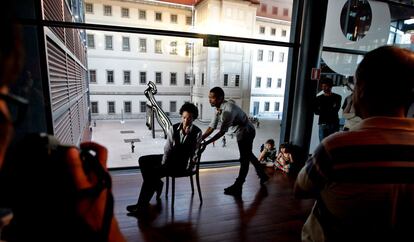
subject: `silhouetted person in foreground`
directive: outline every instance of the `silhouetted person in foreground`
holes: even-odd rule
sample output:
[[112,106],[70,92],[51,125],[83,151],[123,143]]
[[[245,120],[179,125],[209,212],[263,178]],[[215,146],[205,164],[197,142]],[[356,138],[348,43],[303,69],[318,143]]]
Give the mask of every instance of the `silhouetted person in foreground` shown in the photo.
[[295,187],[296,196],[302,198],[315,198],[316,202],[310,215],[304,225],[302,233],[302,241],[411,241],[414,221],[414,119],[406,117],[408,108],[414,100],[414,53],[407,50],[389,46],[384,46],[367,53],[355,72],[356,82],[353,99],[356,115],[362,118],[361,122],[348,132],[338,132],[323,140],[298,175]]

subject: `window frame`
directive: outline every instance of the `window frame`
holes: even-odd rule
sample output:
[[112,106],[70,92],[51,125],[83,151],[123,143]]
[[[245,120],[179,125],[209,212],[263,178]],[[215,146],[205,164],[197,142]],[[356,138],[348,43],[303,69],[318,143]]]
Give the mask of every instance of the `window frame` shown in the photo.
[[[110,5],[103,5],[104,10],[103,13],[104,16],[112,16],[112,6]],[[106,11],[109,10],[108,12]]]
[[[96,84],[97,82],[97,70],[95,69],[89,69],[88,72],[89,79],[89,83],[91,83]],[[92,72],[95,74],[90,73]],[[92,78],[93,77],[95,78]],[[93,80],[95,81],[92,81]]]
[[[116,106],[115,101],[107,101],[107,111],[108,115],[112,115],[116,114]],[[111,105],[109,104],[113,104],[113,112],[111,112]]]
[[[132,112],[132,101],[124,101],[124,113],[126,113],[131,114]],[[127,112],[127,105],[129,102],[129,112]]]
[[[126,85],[130,85],[131,83],[131,71],[129,70],[124,70],[123,73],[123,84]],[[126,78],[128,76],[128,79],[130,80],[126,81]],[[127,75],[125,74],[129,74]]]
[[[98,101],[91,101],[91,114],[99,114],[99,106]],[[94,112],[94,110],[96,107],[96,112]]]
[[[115,77],[114,70],[108,70],[107,68],[106,73],[106,84],[115,84]],[[112,80],[111,82],[109,81],[110,77],[111,76],[112,76]],[[112,73],[111,74],[111,75],[108,74]]]

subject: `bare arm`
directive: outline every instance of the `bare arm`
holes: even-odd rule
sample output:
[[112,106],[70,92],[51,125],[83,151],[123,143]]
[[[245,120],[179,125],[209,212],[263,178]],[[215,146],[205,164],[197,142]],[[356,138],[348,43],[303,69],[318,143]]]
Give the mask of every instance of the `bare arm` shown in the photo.
[[214,129],[210,127],[208,127],[202,136],[201,139],[204,140],[214,131]]
[[259,154],[258,160],[261,161],[265,158],[265,155],[267,151],[268,150],[264,149],[263,150],[260,155]]
[[216,133],[213,137],[205,142],[205,145],[207,145],[213,142],[222,137],[225,133],[225,131],[221,131],[220,129],[220,131]]

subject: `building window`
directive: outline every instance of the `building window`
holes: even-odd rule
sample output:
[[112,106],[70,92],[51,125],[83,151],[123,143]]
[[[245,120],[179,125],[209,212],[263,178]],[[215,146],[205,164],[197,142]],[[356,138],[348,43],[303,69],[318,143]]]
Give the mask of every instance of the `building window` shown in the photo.
[[124,71],[124,84],[131,84],[130,73],[130,71]]
[[115,102],[113,101],[109,101],[108,104],[108,114],[115,114]]
[[261,86],[261,77],[256,77],[256,81],[255,86],[256,88],[260,88]]
[[93,4],[91,3],[85,3],[86,14],[87,13],[93,13]]
[[139,10],[139,19],[144,20],[146,19],[146,11],[144,10]]
[[281,88],[282,84],[282,80],[283,79],[279,78],[277,80],[277,88]]
[[268,60],[269,62],[273,62],[274,58],[274,51],[269,51],[268,56]]
[[104,15],[107,16],[111,16],[112,14],[112,7],[108,5],[104,5]]
[[110,70],[107,70],[107,83],[109,84],[113,84],[114,82],[114,71]]
[[89,70],[89,82],[92,83],[96,83],[96,70]]
[[267,5],[266,4],[262,4],[261,7],[261,12],[266,13],[267,11]]
[[279,102],[275,102],[274,111],[280,111],[280,103]]
[[177,53],[177,41],[174,41],[170,42],[170,54],[176,55]]
[[228,74],[224,74],[224,84],[222,85],[227,86],[228,86]]
[[140,111],[141,113],[145,113],[146,111],[146,102],[145,101],[141,101],[140,104]]
[[191,45],[192,47],[191,43],[186,43],[185,54],[187,56],[189,56],[191,52]]
[[281,35],[282,37],[286,37],[287,33],[287,31],[286,30],[282,30]]
[[155,20],[158,21],[162,21],[162,13],[160,12],[155,12]]
[[264,111],[269,111],[270,109],[270,103],[269,102],[265,102]]
[[140,84],[146,84],[146,72],[140,72]]
[[124,112],[127,113],[131,113],[131,108],[132,110],[131,105],[131,101],[125,101],[124,104]]
[[162,84],[162,73],[160,72],[155,72],[155,76],[156,84]]
[[177,85],[177,73],[173,72],[171,72],[170,75],[170,85]]
[[188,25],[192,25],[192,17],[190,16],[186,16],[186,24]]
[[264,26],[260,26],[259,29],[259,33],[261,34],[265,34],[265,27]]
[[146,39],[142,38],[140,38],[139,41],[139,51],[142,52],[146,52],[147,50],[147,43]]
[[129,18],[129,9],[127,8],[121,8],[121,16],[127,18]]
[[174,113],[177,112],[177,106],[176,103],[177,105],[176,101],[170,101],[170,112]]
[[288,16],[289,14],[289,9],[285,8],[283,10],[283,16]]
[[172,14],[171,13],[170,18],[171,23],[177,23],[178,22],[178,18],[176,14]]
[[263,50],[258,50],[258,54],[257,59],[259,61],[263,61]]
[[273,15],[277,15],[278,13],[278,7],[273,6],[272,9],[272,13]]
[[201,85],[204,86],[204,81],[205,75],[203,72],[201,75]]
[[95,102],[91,102],[91,113],[93,114],[97,114],[98,112],[98,102],[94,101]]
[[272,78],[267,78],[267,88],[271,88],[272,80]]
[[113,36],[111,36],[105,35],[105,49],[108,50],[113,50]]
[[130,41],[129,37],[122,37],[122,47],[123,51],[130,51]]
[[160,109],[162,109],[162,101],[156,101],[156,102]]
[[96,47],[95,46],[94,35],[92,34],[87,34],[87,41],[88,47],[92,49]]
[[271,28],[271,35],[274,36],[276,35],[276,28]]
[[238,87],[239,85],[240,79],[240,75],[236,75],[235,78],[235,86]]
[[155,48],[155,53],[162,53],[162,44],[161,40],[155,40],[155,45],[154,50]]
[[184,81],[184,85],[190,85],[190,74],[189,73],[185,73],[184,76],[185,80]]
[[281,52],[279,54],[279,62],[284,62],[284,54],[285,53]]

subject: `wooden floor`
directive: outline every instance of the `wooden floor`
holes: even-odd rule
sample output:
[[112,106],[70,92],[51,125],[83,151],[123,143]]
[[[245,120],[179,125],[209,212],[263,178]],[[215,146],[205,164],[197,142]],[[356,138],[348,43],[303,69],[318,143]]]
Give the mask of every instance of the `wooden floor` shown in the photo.
[[[176,179],[175,209],[171,210],[171,199],[165,199],[164,188],[160,210],[156,206],[152,207],[149,216],[142,218],[127,216],[126,205],[135,204],[142,181],[140,172],[130,171],[120,171],[112,172],[115,202],[115,215],[119,222],[122,231],[128,241],[244,241],[248,242],[283,241],[300,241],[300,234],[301,228],[313,204],[313,200],[298,200],[293,198],[292,191],[294,179],[278,171],[268,168],[267,171],[271,178],[267,184],[261,188],[257,177],[252,166],[249,172],[243,191],[242,197],[238,199],[224,194],[222,189],[234,183],[234,179],[237,175],[239,166],[205,169],[200,170],[200,180],[204,202],[201,207],[196,190],[192,198],[189,178],[182,178]],[[154,197],[152,204],[156,203]]]

